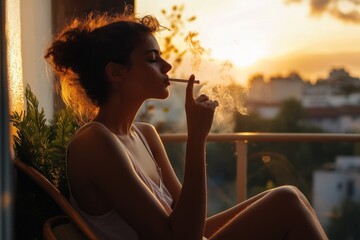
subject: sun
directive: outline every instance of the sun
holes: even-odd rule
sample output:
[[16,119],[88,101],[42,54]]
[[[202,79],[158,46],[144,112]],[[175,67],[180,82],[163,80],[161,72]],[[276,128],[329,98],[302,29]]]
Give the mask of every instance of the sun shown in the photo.
[[223,60],[230,60],[235,66],[243,68],[249,67],[253,65],[258,61],[269,56],[269,50],[267,46],[261,42],[249,39],[247,40],[243,39],[232,43],[218,44],[214,44],[211,48],[210,46],[211,52],[211,56],[216,59]]

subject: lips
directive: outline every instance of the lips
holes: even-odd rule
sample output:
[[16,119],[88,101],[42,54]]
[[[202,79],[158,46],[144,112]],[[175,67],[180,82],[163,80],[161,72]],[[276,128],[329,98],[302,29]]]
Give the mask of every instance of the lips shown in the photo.
[[166,85],[170,85],[170,82],[168,78],[164,80],[164,82]]

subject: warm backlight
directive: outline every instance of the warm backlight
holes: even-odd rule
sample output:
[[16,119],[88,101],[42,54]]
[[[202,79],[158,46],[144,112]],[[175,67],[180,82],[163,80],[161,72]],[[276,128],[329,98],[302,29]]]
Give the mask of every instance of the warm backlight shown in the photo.
[[254,41],[250,39],[244,40],[246,39],[241,39],[241,44],[239,43],[235,48],[233,44],[221,44],[223,45],[218,44],[214,44],[211,49],[212,57],[217,58],[215,59],[229,60],[235,65],[239,67],[248,67],[252,65],[263,58],[267,56],[268,52],[267,48],[264,44],[264,42]]
[[9,89],[10,111],[20,111],[24,109],[24,97],[23,78],[23,74],[21,52],[21,33],[20,10],[20,0],[12,0],[10,1],[6,1],[6,22],[5,26],[6,30],[7,46],[7,64],[9,84]]

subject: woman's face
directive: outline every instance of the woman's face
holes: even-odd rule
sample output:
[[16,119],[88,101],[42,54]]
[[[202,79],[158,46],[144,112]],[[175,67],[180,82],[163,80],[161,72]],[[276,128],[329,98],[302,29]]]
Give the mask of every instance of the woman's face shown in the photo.
[[168,87],[170,84],[167,73],[171,70],[172,66],[167,62],[161,58],[161,52],[158,43],[155,38],[155,37],[148,33],[145,37],[145,41],[139,44],[131,54],[130,57],[131,66],[126,74],[129,85],[130,86],[126,86],[135,89],[127,89],[132,92],[136,92],[136,95],[145,99],[152,98],[160,99],[164,99],[169,96],[169,92]]

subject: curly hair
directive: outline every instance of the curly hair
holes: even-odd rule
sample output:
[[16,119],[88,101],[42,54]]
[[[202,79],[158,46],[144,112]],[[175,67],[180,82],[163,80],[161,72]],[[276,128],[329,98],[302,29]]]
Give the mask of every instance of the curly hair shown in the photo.
[[126,12],[122,14],[92,13],[83,18],[76,18],[61,30],[57,35],[47,50],[44,57],[50,64],[55,74],[59,79],[61,94],[64,103],[72,108],[79,117],[92,118],[96,113],[99,106],[107,100],[109,87],[105,74],[105,68],[107,63],[114,62],[131,66],[130,55],[137,45],[142,42],[147,34],[152,34],[156,32],[160,29],[160,25],[156,18],[149,16],[138,18],[131,13]]

